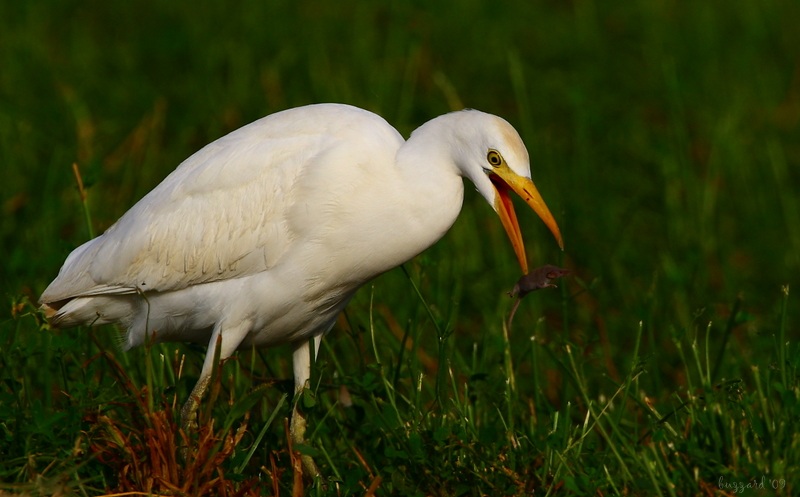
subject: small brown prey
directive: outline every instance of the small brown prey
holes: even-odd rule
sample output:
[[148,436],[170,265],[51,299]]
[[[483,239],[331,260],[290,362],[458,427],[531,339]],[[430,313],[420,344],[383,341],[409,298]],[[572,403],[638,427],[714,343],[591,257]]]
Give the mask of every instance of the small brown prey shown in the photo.
[[553,288],[558,287],[551,281],[564,276],[570,272],[569,270],[548,264],[535,269],[529,273],[520,277],[512,290],[507,294],[511,297],[518,297],[513,306],[508,321],[508,328],[510,329],[513,318],[518,307],[521,301],[528,293],[545,288],[551,287]]

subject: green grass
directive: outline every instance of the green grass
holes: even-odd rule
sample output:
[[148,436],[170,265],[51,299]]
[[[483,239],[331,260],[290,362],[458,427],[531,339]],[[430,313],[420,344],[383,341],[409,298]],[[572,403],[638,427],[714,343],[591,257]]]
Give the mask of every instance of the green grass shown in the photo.
[[[173,493],[199,493],[216,477],[227,492],[291,495],[295,486],[284,423],[292,407],[290,349],[243,351],[221,369],[194,445],[209,466],[189,468],[155,447],[169,447],[179,407],[200,371],[203,349],[167,343],[122,354],[114,328],[49,331],[32,306],[71,249],[108,226],[189,154],[228,131],[280,109],[321,101],[347,102],[379,113],[406,135],[427,119],[465,105],[501,115],[517,127],[529,147],[535,181],[562,228],[567,250],[562,254],[533,213],[519,212],[532,266],[555,262],[574,271],[558,290],[537,292],[524,300],[509,331],[502,328],[512,302],[505,294],[519,276],[512,250],[490,207],[469,190],[461,218],[440,244],[362,288],[326,341],[314,373],[312,393],[298,400],[310,417],[309,446],[330,482],[304,482],[308,495],[792,495],[800,491],[800,402],[797,283],[800,268],[800,4],[791,1],[731,2],[640,1],[379,3],[271,2],[184,6],[155,2],[3,2],[0,7],[0,161],[3,165],[0,284],[5,304],[0,325],[0,493],[96,495],[126,490],[168,491],[158,471],[174,476]],[[71,164],[77,163],[86,184],[88,223]]]

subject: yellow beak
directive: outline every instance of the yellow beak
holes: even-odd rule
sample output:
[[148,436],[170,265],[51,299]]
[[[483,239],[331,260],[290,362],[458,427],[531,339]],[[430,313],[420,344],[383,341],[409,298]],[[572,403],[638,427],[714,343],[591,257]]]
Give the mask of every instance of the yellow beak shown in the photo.
[[534,211],[542,220],[557,240],[559,246],[563,251],[563,241],[557,223],[545,203],[531,179],[520,176],[511,170],[505,163],[493,170],[489,176],[498,194],[494,207],[508,235],[522,270],[523,274],[528,274],[528,265],[523,240],[512,202],[508,192],[513,189]]

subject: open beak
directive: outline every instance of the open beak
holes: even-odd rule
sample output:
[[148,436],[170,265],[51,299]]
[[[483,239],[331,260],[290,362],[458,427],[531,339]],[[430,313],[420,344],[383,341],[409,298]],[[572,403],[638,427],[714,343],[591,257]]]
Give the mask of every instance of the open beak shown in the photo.
[[509,193],[511,189],[524,200],[542,220],[557,240],[559,246],[563,251],[563,241],[557,224],[545,203],[531,179],[519,176],[504,164],[490,172],[489,177],[498,194],[494,207],[508,235],[522,270],[523,274],[528,274],[528,267],[524,244],[515,212]]

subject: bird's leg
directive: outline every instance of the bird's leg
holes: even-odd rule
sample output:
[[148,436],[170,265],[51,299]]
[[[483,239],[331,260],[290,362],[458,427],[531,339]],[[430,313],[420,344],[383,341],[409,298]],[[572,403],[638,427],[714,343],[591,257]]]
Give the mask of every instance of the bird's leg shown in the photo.
[[197,423],[196,414],[201,400],[210,383],[211,375],[203,375],[201,372],[201,375],[181,410],[181,425],[185,433],[192,431],[197,428]]
[[201,400],[209,385],[214,366],[221,358],[222,349],[221,345],[222,339],[221,330],[221,326],[216,326],[213,331],[211,339],[209,343],[201,372],[197,382],[181,410],[181,423],[182,427],[187,434],[197,428],[197,413]]
[[[298,408],[304,389],[308,387],[308,382],[310,378],[312,361],[316,358],[322,336],[313,337],[314,348],[313,353],[310,346],[310,341],[304,341],[297,345],[293,353],[293,365],[295,384],[295,396],[290,426],[290,434],[293,444],[306,444],[305,435],[307,424],[305,417]],[[301,455],[301,461],[305,472],[312,477],[320,476],[319,470],[312,457],[308,455]]]
[[[242,322],[238,327],[225,329],[219,324],[214,328],[198,381],[181,410],[181,425],[186,435],[197,428],[197,412],[203,396],[207,390],[211,380],[214,367],[220,364],[222,360],[226,359],[231,356],[241,343],[249,328],[249,322]],[[188,451],[188,447],[184,447],[181,452],[185,461]]]

